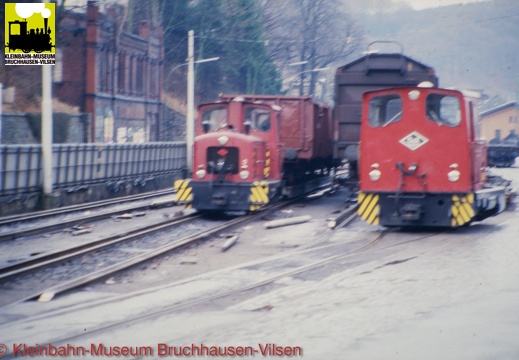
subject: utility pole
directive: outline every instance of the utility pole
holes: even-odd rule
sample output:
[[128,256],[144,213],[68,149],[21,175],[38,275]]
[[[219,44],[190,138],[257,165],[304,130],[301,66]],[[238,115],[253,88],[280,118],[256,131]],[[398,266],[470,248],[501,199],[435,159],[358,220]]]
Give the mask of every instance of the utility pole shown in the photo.
[[187,169],[188,175],[190,175],[192,170],[193,156],[194,128],[195,124],[194,121],[194,30],[188,30],[188,55],[187,62],[188,66],[187,81],[187,103],[186,126],[186,135],[187,157]]
[[42,123],[41,140],[42,148],[43,170],[43,189],[44,195],[51,195],[53,188],[52,159],[53,127],[52,100],[52,90],[51,65],[41,65],[42,69]]
[[[52,195],[53,185],[52,162],[53,127],[52,98],[52,69],[51,65],[40,65],[42,68],[42,95],[41,126],[42,129],[41,134],[43,173],[43,193],[44,197]],[[43,2],[48,4],[49,0],[45,0]]]
[[3,83],[0,83],[0,145],[2,142],[2,118],[3,114],[2,110],[3,102]]

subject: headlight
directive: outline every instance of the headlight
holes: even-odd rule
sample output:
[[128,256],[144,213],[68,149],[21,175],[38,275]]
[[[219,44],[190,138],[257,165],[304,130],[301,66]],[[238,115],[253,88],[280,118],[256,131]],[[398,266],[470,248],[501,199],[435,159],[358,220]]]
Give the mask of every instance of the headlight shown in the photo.
[[196,176],[200,179],[204,178],[206,174],[206,170],[202,169],[196,171]]
[[243,171],[240,171],[239,175],[242,180],[244,180],[248,178],[250,174],[249,171],[245,170],[241,170]]
[[369,177],[371,181],[375,181],[379,180],[381,176],[381,172],[378,170],[376,169],[369,172]]
[[226,145],[229,140],[230,139],[226,136],[222,136],[218,138],[218,143],[222,146]]
[[416,90],[413,90],[408,93],[408,95],[409,99],[413,101],[417,100],[420,96],[420,91]]
[[454,182],[458,181],[460,177],[460,172],[457,170],[453,170],[448,173],[448,177],[449,181]]

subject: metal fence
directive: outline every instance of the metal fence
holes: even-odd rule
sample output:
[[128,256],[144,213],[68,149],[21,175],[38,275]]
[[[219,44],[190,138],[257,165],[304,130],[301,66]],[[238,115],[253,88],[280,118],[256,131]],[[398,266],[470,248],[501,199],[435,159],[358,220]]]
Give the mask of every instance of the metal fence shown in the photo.
[[[129,180],[144,182],[156,176],[172,174],[183,171],[186,167],[186,142],[159,142],[142,144],[53,144],[53,188],[74,187],[106,182],[123,181]],[[37,191],[42,190],[42,164],[41,145],[0,145],[0,196]]]

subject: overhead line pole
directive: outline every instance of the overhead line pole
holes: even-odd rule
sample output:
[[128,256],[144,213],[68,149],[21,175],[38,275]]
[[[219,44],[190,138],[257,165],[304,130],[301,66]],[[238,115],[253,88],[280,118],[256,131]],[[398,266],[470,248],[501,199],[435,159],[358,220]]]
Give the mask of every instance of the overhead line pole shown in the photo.
[[187,102],[186,125],[186,129],[187,163],[186,161],[188,175],[190,175],[192,170],[193,154],[194,130],[194,60],[194,30],[188,30],[188,54],[187,61],[188,65],[187,82]]
[[0,145],[2,142],[2,118],[3,114],[2,110],[3,102],[3,85],[4,84],[0,83]]
[[[42,149],[43,173],[43,191],[44,195],[51,195],[53,190],[52,158],[53,130],[52,96],[52,75],[51,71],[52,69],[51,65],[40,65],[42,68],[42,125],[41,137]],[[43,0],[46,4],[48,0]]]

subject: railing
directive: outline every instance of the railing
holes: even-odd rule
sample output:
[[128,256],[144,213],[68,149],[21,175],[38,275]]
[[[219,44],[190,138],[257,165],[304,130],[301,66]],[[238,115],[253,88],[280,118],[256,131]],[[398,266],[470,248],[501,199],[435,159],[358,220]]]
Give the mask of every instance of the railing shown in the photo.
[[[53,188],[74,187],[105,182],[130,180],[137,181],[145,181],[152,177],[182,172],[186,167],[186,142],[158,142],[142,144],[57,144],[53,145]],[[0,145],[0,196],[14,194],[38,191],[42,190],[42,166],[41,145]]]

